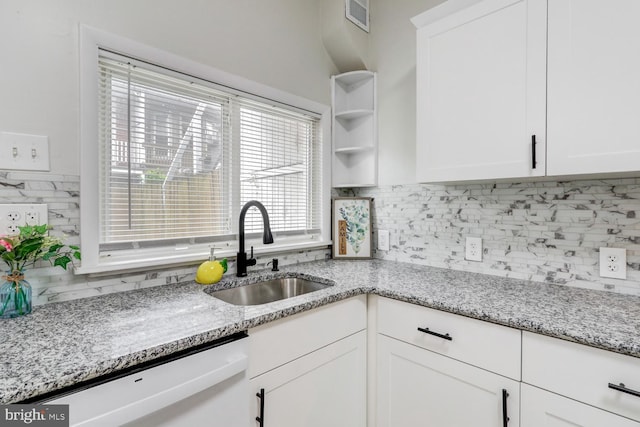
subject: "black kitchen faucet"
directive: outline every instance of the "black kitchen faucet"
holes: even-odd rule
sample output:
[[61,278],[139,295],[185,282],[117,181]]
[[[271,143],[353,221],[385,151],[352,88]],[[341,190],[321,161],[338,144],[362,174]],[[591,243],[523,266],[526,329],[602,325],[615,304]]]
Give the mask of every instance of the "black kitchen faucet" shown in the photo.
[[236,264],[236,275],[239,277],[243,277],[247,275],[247,266],[252,266],[256,264],[256,259],[253,258],[253,246],[251,246],[251,253],[248,260],[245,250],[245,233],[244,224],[246,213],[250,207],[255,206],[260,210],[263,220],[263,244],[270,244],[274,242],[271,230],[270,228],[269,217],[265,207],[259,201],[251,200],[242,207],[239,217],[239,252],[237,253]]

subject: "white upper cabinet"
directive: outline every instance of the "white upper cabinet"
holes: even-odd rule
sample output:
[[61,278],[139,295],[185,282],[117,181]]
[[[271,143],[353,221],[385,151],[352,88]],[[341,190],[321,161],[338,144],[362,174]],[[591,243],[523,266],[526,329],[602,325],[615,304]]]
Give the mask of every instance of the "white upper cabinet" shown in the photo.
[[640,0],[549,0],[548,38],[548,175],[556,175],[636,171],[640,169]]
[[412,19],[417,28],[417,179],[421,182],[433,182],[598,174],[640,171],[640,19],[640,2],[636,0],[450,0]]
[[[414,18],[413,22],[419,27],[417,39],[417,177],[419,182],[430,182],[538,176],[545,174],[545,79],[546,57],[546,2],[538,0],[485,0],[468,6],[469,0],[451,0]],[[535,138],[535,155],[532,139]]]

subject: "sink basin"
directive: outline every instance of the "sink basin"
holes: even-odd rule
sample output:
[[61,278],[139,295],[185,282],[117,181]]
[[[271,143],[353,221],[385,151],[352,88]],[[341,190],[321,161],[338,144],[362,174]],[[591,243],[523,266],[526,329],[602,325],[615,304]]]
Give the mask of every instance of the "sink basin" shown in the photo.
[[278,278],[251,284],[209,292],[210,295],[221,300],[234,305],[258,305],[285,299],[324,289],[333,285],[296,277],[288,277],[284,278]]

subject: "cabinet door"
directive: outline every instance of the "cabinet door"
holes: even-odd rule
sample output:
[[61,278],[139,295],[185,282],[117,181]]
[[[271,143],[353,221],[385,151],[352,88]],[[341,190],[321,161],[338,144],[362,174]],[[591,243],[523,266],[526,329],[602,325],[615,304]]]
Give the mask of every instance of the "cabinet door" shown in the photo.
[[[418,29],[417,52],[417,176],[419,182],[430,182],[538,176],[545,174],[546,0],[485,0]],[[533,134],[536,139],[536,164],[534,169],[532,139]]]
[[521,393],[521,427],[639,427],[639,423],[573,400],[537,388],[526,384],[522,384]]
[[554,0],[549,2],[548,41],[548,175],[616,172],[640,170],[640,64],[640,3],[636,0]]
[[503,426],[503,390],[507,391],[506,404],[506,414],[509,418],[508,427],[515,427],[519,426],[519,383],[509,379],[452,359],[382,335],[378,335],[378,427],[416,426],[435,427],[458,427],[463,426],[486,427]]
[[255,378],[250,381],[253,403],[251,411],[252,426],[257,426],[256,418],[260,413],[259,399],[255,395],[264,389],[264,411],[263,418],[265,427],[366,427],[366,331],[361,331]]

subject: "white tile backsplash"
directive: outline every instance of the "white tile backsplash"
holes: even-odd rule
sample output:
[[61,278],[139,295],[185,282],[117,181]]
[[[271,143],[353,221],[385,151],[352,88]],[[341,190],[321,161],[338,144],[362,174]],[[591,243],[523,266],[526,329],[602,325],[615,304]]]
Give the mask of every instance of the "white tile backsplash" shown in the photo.
[[[374,257],[379,258],[529,280],[640,295],[640,178],[583,181],[445,185],[412,184],[340,191],[341,195],[356,195],[374,197],[373,213],[374,231],[380,228],[390,231],[390,251],[374,251]],[[53,225],[56,233],[65,235],[69,244],[79,244],[79,207],[80,185],[78,176],[0,171],[0,203],[48,203],[49,224]],[[31,271],[28,277],[34,288],[34,300],[36,304],[73,299],[188,280],[195,274],[195,266],[157,270],[147,273],[122,274],[103,277],[76,275],[58,268],[45,266]],[[627,280],[601,278],[598,274],[598,249],[602,246],[627,248]],[[323,259],[331,252],[326,249],[278,254],[281,265]],[[464,242],[467,235],[483,237],[483,262],[473,262],[464,260]],[[270,260],[268,256],[258,262],[263,264]]]
[[[640,178],[600,180],[452,185],[414,184],[361,189],[341,190],[340,195],[354,195],[374,198],[373,211],[374,231],[379,228],[390,231],[391,251],[374,251],[374,257],[379,258],[529,280],[640,295]],[[626,248],[628,276],[626,280],[600,278],[598,272],[599,246]],[[464,260],[465,236],[483,237],[483,262],[473,262]]]

